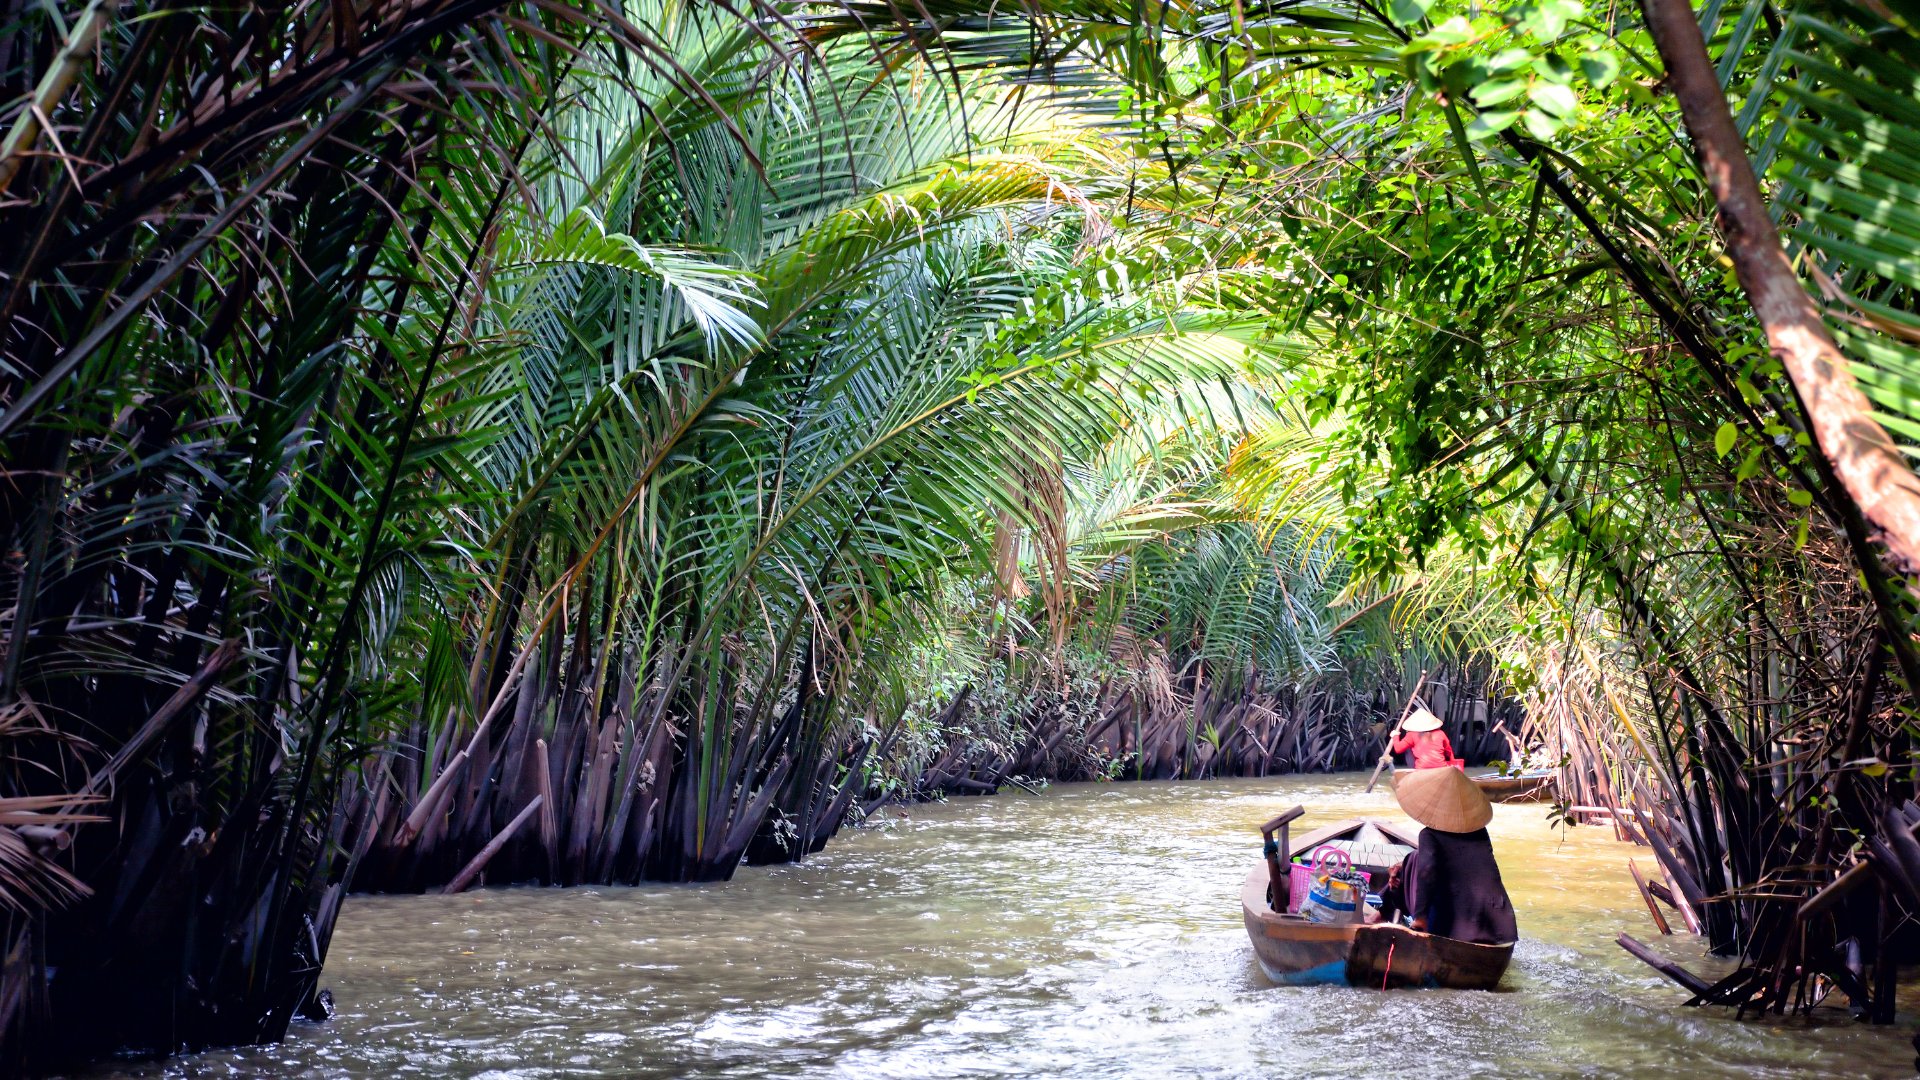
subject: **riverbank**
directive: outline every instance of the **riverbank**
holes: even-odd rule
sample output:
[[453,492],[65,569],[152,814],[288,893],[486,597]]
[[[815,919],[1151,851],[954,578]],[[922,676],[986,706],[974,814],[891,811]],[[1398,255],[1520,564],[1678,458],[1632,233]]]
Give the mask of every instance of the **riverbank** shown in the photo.
[[1823,1009],[1815,1022],[1737,1022],[1725,1011],[1683,1010],[1677,990],[1612,945],[1620,929],[1645,936],[1646,913],[1623,867],[1633,849],[1599,828],[1552,832],[1540,806],[1500,805],[1492,828],[1524,937],[1502,991],[1492,994],[1269,987],[1254,969],[1233,892],[1258,853],[1257,823],[1296,801],[1315,811],[1303,827],[1356,811],[1394,813],[1385,790],[1363,796],[1364,776],[1345,774],[1205,782],[1060,785],[1038,797],[1015,793],[893,810],[802,864],[744,868],[729,882],[709,885],[485,890],[452,897],[355,897],[347,903],[325,974],[341,1010],[327,1025],[298,1025],[285,1044],[122,1068],[113,1076],[430,1076],[811,1077],[1668,1075],[1682,1061],[1692,1076],[1909,1076],[1911,1019],[1876,1029]]

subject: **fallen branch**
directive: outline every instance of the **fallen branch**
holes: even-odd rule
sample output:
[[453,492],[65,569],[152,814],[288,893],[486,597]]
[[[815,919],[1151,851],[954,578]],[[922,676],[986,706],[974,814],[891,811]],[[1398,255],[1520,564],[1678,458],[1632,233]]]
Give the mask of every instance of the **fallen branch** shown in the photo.
[[1705,904],[1704,893],[1688,873],[1672,849],[1660,835],[1659,829],[1642,830],[1648,839],[1677,908],[1692,934],[1702,934],[1702,925],[1697,908]]
[[450,784],[468,758],[468,750],[462,749],[454,757],[438,778],[432,783],[420,802],[409,815],[396,835],[394,841],[395,847],[409,845],[420,835],[451,789]]
[[1628,862],[1631,875],[1645,903],[1656,926],[1662,935],[1671,935],[1673,932],[1664,915],[1659,908],[1649,883],[1632,858]]
[[1601,806],[1575,805],[1568,807],[1568,813],[1607,817],[1628,817],[1638,820],[1640,815],[1634,810],[1627,808],[1620,808],[1614,809]]
[[456,894],[466,889],[485,867],[490,860],[541,807],[545,801],[542,796],[536,794],[510,822],[494,836],[484,848],[443,888],[442,893],[447,895]]
[[[122,745],[105,766],[93,774],[76,795],[84,797],[98,792],[110,784],[121,771],[140,757],[154,740],[183,712],[201,697],[243,651],[237,638],[222,642],[207,658],[193,676],[172,694],[150,718]],[[63,816],[71,806],[61,810]]]
[[1622,932],[1616,940],[1620,947],[1697,997],[1704,998],[1713,991],[1713,985],[1677,964],[1662,957],[1629,935]]
[[1814,918],[1834,907],[1847,895],[1875,877],[1875,867],[1871,861],[1863,860],[1856,863],[1838,877],[1802,902],[1797,910],[1797,917],[1802,921]]

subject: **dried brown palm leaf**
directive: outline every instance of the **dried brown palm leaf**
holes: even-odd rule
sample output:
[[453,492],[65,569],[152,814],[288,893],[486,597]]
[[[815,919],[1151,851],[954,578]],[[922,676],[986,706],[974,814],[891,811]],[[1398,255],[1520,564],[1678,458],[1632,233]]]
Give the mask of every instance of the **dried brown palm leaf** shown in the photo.
[[98,815],[68,813],[75,808],[104,801],[96,796],[53,795],[0,798],[0,905],[26,915],[65,905],[91,895],[89,887],[51,857],[49,852],[64,848],[67,835],[59,825],[106,820]]

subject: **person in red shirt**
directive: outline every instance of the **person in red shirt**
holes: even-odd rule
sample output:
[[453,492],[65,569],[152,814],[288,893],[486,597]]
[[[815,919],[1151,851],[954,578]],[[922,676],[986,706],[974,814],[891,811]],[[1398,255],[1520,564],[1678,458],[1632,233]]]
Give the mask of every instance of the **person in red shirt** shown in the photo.
[[1414,769],[1447,767],[1453,763],[1454,753],[1447,735],[1441,730],[1442,720],[1424,708],[1418,708],[1402,726],[1403,734],[1394,740],[1390,751],[1395,754],[1411,751]]

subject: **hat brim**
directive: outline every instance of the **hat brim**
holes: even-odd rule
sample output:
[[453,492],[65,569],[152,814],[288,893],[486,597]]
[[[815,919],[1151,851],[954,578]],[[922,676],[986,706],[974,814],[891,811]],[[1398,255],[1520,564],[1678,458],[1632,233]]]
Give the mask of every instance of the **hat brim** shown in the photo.
[[1443,721],[1438,717],[1423,707],[1417,709],[1402,725],[1403,730],[1413,732],[1420,732],[1436,730],[1443,726]]
[[1493,817],[1492,805],[1485,795],[1461,770],[1449,767],[1407,770],[1394,774],[1393,788],[1396,799],[1407,814],[1423,825],[1446,832],[1469,833],[1486,827]]

